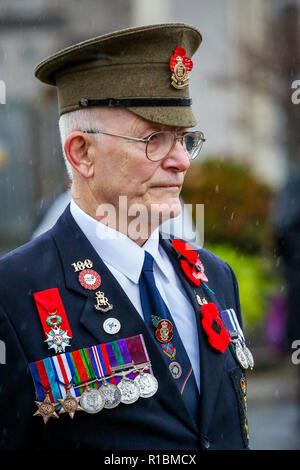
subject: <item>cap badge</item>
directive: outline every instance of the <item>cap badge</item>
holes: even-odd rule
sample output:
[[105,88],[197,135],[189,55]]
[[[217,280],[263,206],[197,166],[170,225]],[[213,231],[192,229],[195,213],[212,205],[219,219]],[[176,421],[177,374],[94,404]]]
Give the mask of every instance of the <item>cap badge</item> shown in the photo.
[[193,63],[191,59],[184,55],[186,52],[184,48],[178,46],[175,50],[174,54],[171,58],[170,63],[170,68],[173,73],[171,78],[172,80],[171,84],[175,89],[181,89],[187,87],[189,79],[187,72],[191,71],[193,67]]

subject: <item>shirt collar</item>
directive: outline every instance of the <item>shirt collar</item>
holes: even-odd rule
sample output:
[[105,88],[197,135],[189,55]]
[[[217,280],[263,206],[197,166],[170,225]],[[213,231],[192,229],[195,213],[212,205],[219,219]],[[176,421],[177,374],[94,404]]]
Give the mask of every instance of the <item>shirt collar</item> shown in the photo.
[[166,276],[164,272],[161,268],[163,265],[162,249],[159,244],[159,228],[156,229],[142,247],[141,247],[125,235],[101,223],[86,213],[72,199],[70,207],[71,213],[76,222],[103,261],[125,275],[132,281],[137,284],[141,273],[144,260],[144,250],[148,251],[152,256],[161,273]]

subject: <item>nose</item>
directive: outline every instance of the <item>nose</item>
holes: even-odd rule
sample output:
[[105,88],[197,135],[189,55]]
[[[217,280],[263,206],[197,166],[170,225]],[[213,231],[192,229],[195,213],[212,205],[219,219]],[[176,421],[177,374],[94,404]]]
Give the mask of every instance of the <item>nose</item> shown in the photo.
[[162,161],[162,166],[166,169],[172,168],[179,172],[186,171],[190,165],[190,161],[187,153],[183,146],[183,142],[182,138],[179,138],[168,154]]

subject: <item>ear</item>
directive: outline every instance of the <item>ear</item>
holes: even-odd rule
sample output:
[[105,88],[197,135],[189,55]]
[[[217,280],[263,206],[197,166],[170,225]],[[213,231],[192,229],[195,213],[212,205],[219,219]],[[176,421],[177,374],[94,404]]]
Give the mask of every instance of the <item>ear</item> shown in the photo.
[[67,158],[69,162],[76,171],[85,178],[89,178],[93,176],[94,172],[94,164],[90,149],[91,144],[87,136],[81,132],[75,131],[67,136],[64,146],[64,150]]

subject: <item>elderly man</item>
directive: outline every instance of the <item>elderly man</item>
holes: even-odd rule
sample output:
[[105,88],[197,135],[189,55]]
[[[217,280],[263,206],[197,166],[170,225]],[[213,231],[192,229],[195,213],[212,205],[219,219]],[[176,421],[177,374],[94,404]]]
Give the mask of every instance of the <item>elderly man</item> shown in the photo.
[[253,360],[244,340],[236,279],[230,267],[207,250],[192,247],[179,239],[167,240],[158,228],[163,221],[180,213],[179,194],[191,160],[199,154],[204,138],[200,131],[189,131],[196,123],[191,107],[188,84],[193,65],[191,58],[202,41],[198,29],[182,24],[166,24],[125,30],[89,40],[66,49],[43,61],[36,69],[36,75],[41,81],[57,86],[59,98],[60,128],[66,162],[72,181],[72,201],[53,228],[33,241],[5,256],[0,263],[0,337],[7,347],[7,363],[1,367],[0,411],[1,417],[0,448],[57,448],[122,450],[135,449],[193,450],[202,449],[243,449],[248,447],[248,436],[245,368],[253,366]]

